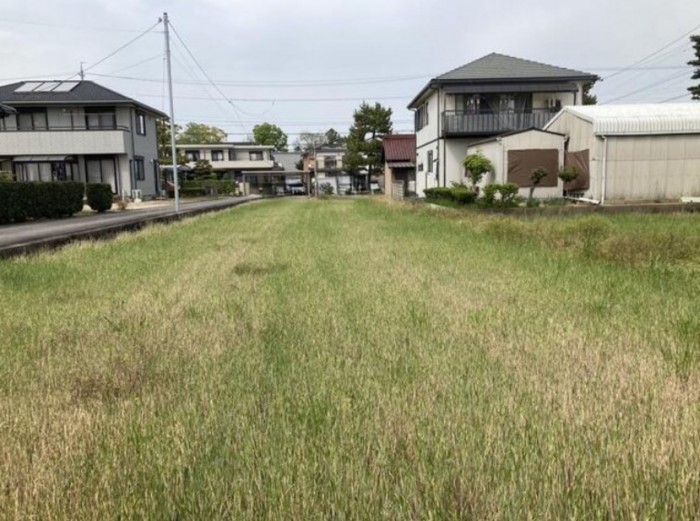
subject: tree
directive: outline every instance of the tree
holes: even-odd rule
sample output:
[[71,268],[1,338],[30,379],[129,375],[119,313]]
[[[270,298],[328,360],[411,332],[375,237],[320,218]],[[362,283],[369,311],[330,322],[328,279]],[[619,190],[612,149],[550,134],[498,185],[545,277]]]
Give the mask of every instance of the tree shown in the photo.
[[213,167],[209,161],[205,159],[201,159],[196,162],[192,170],[198,178],[202,178],[209,177],[213,171]]
[[[171,134],[170,122],[168,118],[164,118],[156,120],[156,129],[159,161],[162,166],[167,166],[172,164],[172,157]],[[176,124],[175,128],[176,142],[179,138],[179,134],[181,130],[180,126]],[[183,157],[178,157],[178,163],[182,164],[180,160]]]
[[583,105],[597,105],[597,96],[590,93],[592,89],[593,89],[595,85],[595,81],[587,82],[583,87]]
[[530,179],[531,185],[529,191],[528,203],[531,205],[532,203],[535,189],[541,182],[544,178],[550,174],[544,168],[537,168],[532,171],[530,175]]
[[180,144],[208,144],[221,143],[225,141],[227,135],[225,131],[216,127],[198,123],[191,122],[186,125],[185,130],[180,132],[177,141]]
[[326,137],[323,133],[303,132],[299,136],[299,138],[295,142],[294,147],[295,151],[302,152],[309,152],[320,147],[326,143]]
[[277,151],[286,151],[288,147],[288,138],[281,128],[276,125],[272,124],[266,122],[255,126],[253,129],[253,137],[255,144],[262,145],[274,146]]
[[[694,35],[690,37],[694,50],[695,58],[687,63],[696,68],[691,78],[693,80],[700,80],[700,35]],[[700,82],[696,85],[692,86],[687,89],[691,94],[693,100],[700,100]]]
[[578,178],[580,174],[578,168],[572,165],[565,166],[560,169],[558,175],[559,179],[561,179],[564,184],[564,195],[566,196],[567,192],[566,188],[568,184],[572,182]]
[[463,164],[467,172],[467,175],[471,181],[472,185],[472,190],[478,194],[477,184],[481,181],[485,174],[493,170],[492,162],[479,151],[474,154],[467,155],[463,161]]
[[345,140],[335,129],[331,128],[325,133],[325,144],[332,146],[342,146]]
[[354,175],[360,174],[361,170],[366,170],[368,188],[371,181],[372,175],[381,171],[382,145],[382,136],[392,133],[392,125],[391,121],[392,109],[384,107],[377,103],[373,106],[363,102],[353,115],[354,123],[350,128],[346,143],[347,150],[343,159],[343,165],[345,170]]

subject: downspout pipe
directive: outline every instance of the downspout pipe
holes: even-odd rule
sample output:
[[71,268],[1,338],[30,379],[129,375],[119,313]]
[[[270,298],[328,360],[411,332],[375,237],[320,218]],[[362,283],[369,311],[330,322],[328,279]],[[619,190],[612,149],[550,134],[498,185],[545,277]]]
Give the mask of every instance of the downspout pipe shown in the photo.
[[603,147],[604,149],[603,154],[602,177],[602,181],[600,203],[602,205],[604,205],[606,201],[607,170],[608,168],[608,136],[602,136],[603,140]]

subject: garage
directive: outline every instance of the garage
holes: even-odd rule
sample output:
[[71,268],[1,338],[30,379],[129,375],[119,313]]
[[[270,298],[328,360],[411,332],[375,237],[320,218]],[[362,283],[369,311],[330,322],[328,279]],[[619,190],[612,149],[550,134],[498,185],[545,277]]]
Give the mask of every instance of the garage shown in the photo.
[[676,201],[686,198],[700,197],[700,103],[585,106],[567,106],[547,124],[545,130],[566,135],[565,162],[578,166],[589,179],[587,186],[578,188],[576,194],[605,204],[618,203]]

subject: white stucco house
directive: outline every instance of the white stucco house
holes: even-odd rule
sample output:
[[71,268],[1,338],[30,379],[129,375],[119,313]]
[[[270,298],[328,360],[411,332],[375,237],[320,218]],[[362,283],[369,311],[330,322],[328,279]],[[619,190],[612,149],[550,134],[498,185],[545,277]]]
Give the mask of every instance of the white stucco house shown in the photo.
[[462,163],[470,143],[493,137],[507,132],[535,128],[543,128],[562,107],[581,104],[585,85],[598,79],[595,75],[583,72],[493,53],[432,79],[415,97],[408,106],[415,114],[416,150],[416,192],[420,197],[425,189],[465,181]]
[[545,126],[546,130],[566,136],[566,162],[578,165],[588,182],[580,189],[581,195],[603,203],[637,201],[655,201],[676,200],[686,197],[700,197],[700,102],[687,103],[585,106],[566,107]]
[[158,163],[156,120],[168,116],[160,111],[91,81],[25,81],[0,86],[0,103],[13,108],[12,112],[4,111],[0,121],[0,170],[11,172],[16,181],[52,181],[70,180],[88,183],[109,183],[115,194],[144,197],[157,195],[160,191],[160,171]]

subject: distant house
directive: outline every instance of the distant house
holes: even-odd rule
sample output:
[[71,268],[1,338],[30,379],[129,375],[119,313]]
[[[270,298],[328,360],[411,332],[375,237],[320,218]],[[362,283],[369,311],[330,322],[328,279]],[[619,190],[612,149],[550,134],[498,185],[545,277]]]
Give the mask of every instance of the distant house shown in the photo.
[[383,149],[384,171],[385,194],[391,197],[401,199],[407,196],[415,195],[416,187],[416,166],[415,162],[416,152],[416,134],[397,134],[384,136],[382,145]]
[[198,161],[205,160],[211,164],[213,172],[217,174],[219,178],[223,178],[241,181],[243,171],[271,170],[275,163],[273,157],[274,147],[245,142],[224,142],[212,144],[177,144],[176,148],[179,156],[184,154],[188,168],[194,168]]
[[91,81],[27,81],[0,86],[0,102],[14,109],[16,113],[4,112],[0,119],[0,170],[13,172],[14,179],[21,181],[75,180],[90,183],[109,183],[115,194],[154,196],[160,191],[156,125],[156,119],[167,116],[160,111]]
[[566,163],[578,167],[581,177],[567,190],[601,202],[676,200],[685,197],[700,197],[700,101],[687,103],[586,106],[566,107],[546,125],[546,130],[563,134],[566,138]]
[[345,194],[360,190],[359,186],[353,177],[343,170],[343,159],[345,152],[345,148],[334,146],[324,145],[312,151],[305,152],[303,156],[303,166],[305,172],[313,173],[315,181],[321,185],[326,184],[330,184],[336,194]]
[[422,195],[424,189],[439,186],[450,186],[454,182],[464,182],[464,169],[462,165],[469,144],[507,132],[542,127],[563,107],[582,103],[584,85],[597,79],[596,75],[493,53],[432,79],[409,104],[408,108],[415,112],[415,126],[417,146],[417,164],[416,183],[418,195]]
[[242,172],[242,191],[246,194],[279,195],[303,195],[309,193],[309,175],[298,168],[302,162],[302,153],[295,152],[274,151],[272,155],[274,164],[272,168],[264,170],[248,170]]

